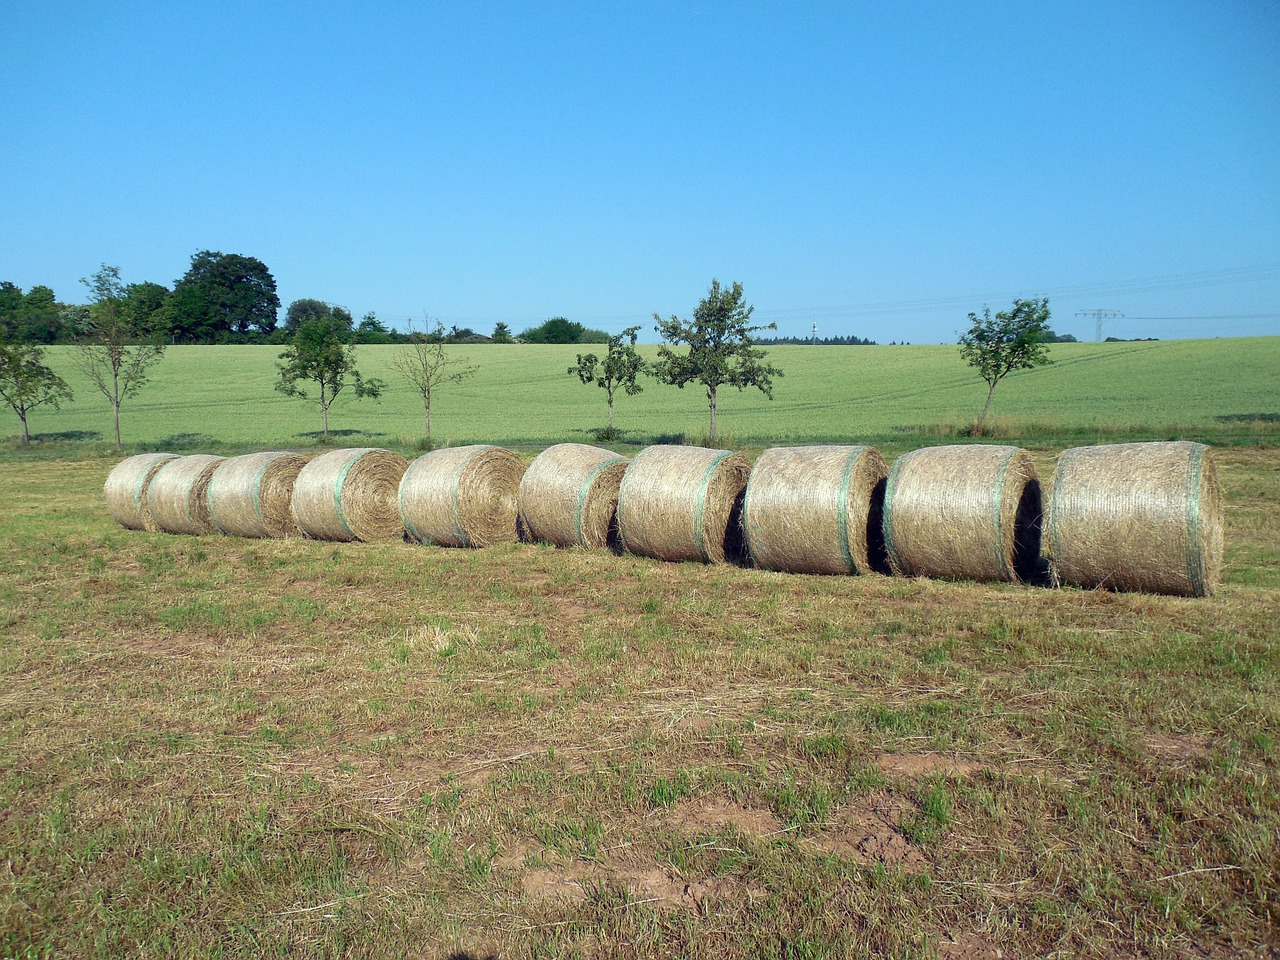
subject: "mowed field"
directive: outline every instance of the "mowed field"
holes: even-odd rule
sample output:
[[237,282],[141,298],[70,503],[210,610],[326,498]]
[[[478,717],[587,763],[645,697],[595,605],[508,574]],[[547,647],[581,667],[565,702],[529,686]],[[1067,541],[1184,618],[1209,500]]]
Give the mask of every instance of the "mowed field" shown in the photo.
[[[1010,442],[1024,442],[1047,480],[1065,437],[1219,436],[1227,547],[1223,588],[1206,600],[882,577],[811,577],[516,543],[482,550],[176,536],[122,530],[107,514],[101,485],[118,458],[85,441],[0,463],[0,957],[933,957],[1267,958],[1280,946],[1280,449],[1274,442],[1276,339],[1054,347],[1059,364],[1002,383],[995,404]],[[774,441],[885,436],[890,454],[944,438],[978,412],[984,391],[949,348],[799,348],[775,351],[786,373],[775,399],[731,395],[721,423],[751,453]],[[124,421],[131,447],[176,437],[195,450],[306,445],[319,415],[270,391],[273,348],[174,349]],[[603,394],[562,375],[576,349],[475,347],[480,377],[440,397],[439,440],[529,443],[581,438],[603,422]],[[620,426],[644,439],[705,430],[702,393],[655,386],[619,404]],[[333,427],[405,448],[420,434],[411,397],[336,407]],[[36,417],[36,432],[109,431],[109,411],[79,405]],[[360,348],[375,373],[394,348]]]
[[[993,412],[997,431],[1011,437],[1165,436],[1172,433],[1209,437],[1276,431],[1280,408],[1280,337],[1246,339],[1053,345],[1051,366],[1013,374],[997,387]],[[733,445],[867,438],[919,442],[918,437],[947,436],[977,419],[987,387],[952,346],[780,347],[769,350],[769,359],[783,370],[771,401],[756,390],[721,392],[721,441]],[[132,449],[163,447],[257,449],[312,444],[321,425],[318,406],[273,391],[279,347],[171,347],[142,392],[122,408],[123,439]],[[605,392],[566,374],[579,352],[603,350],[598,346],[476,345],[446,348],[480,368],[472,381],[443,387],[433,400],[433,438],[438,443],[544,444],[585,439],[606,422]],[[390,366],[396,346],[360,346],[357,355],[362,373],[384,379],[389,390],[379,403],[342,395],[331,410],[331,427],[343,441],[405,448],[423,437],[422,402]],[[679,438],[695,443],[707,433],[706,392],[694,385],[681,390],[646,380],[643,394],[618,398],[616,425],[633,444]],[[111,439],[110,407],[74,369],[72,348],[51,348],[48,361],[72,384],[77,399],[59,412],[39,408],[32,416],[33,433]],[[3,413],[10,434],[19,432],[18,419],[6,409]],[[657,347],[640,348],[651,359]]]

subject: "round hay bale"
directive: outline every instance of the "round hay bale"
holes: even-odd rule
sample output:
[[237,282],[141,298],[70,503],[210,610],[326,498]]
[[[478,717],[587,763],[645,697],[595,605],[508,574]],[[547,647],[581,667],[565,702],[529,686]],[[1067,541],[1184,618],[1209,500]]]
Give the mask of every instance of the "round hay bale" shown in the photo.
[[617,511],[619,538],[624,549],[633,554],[671,561],[698,560],[718,563],[742,558],[741,505],[751,463],[735,452],[687,446],[663,445],[648,447],[638,453],[627,466],[620,486]]
[[411,538],[427,544],[460,547],[481,547],[518,540],[518,491],[526,465],[517,454],[500,447],[485,444],[433,450],[415,460],[405,473],[399,488],[399,507],[404,526]]
[[162,464],[153,477],[146,491],[146,504],[155,525],[161,531],[173,534],[202,535],[215,532],[209,516],[207,491],[212,475],[225,458],[211,455],[192,455],[179,457]]
[[524,473],[519,490],[519,512],[522,525],[529,538],[561,546],[603,547],[608,544],[611,532],[615,527],[618,490],[628,462],[627,458],[607,449],[576,443],[563,443],[549,447],[535,458]]
[[1041,527],[1041,490],[1035,466],[1025,451],[1012,446],[979,444],[922,448],[896,459],[888,476],[884,508],[885,543],[893,571],[899,575],[999,581],[1035,580],[1039,576]]
[[824,445],[770,449],[761,454],[752,468],[746,489],[743,514],[748,551],[756,565],[767,570],[816,574],[857,574],[872,571],[889,573],[883,538],[882,513],[888,466],[880,452],[868,446]]
[[396,489],[409,463],[405,458],[385,450],[373,448],[345,448],[328,452],[313,459],[302,468],[294,483],[292,502],[293,517],[305,536],[319,540],[342,541],[373,541],[402,537],[403,528],[396,501]]
[[108,509],[114,519],[127,529],[159,532],[147,509],[145,497],[147,489],[158,469],[164,464],[178,457],[174,453],[142,453],[126,458],[112,469],[103,485]]
[[1055,582],[1084,587],[1192,596],[1209,596],[1220,581],[1223,552],[1222,493],[1211,448],[1194,442],[1153,442],[1080,447],[1065,451],[1059,458],[1050,499],[1048,533],[1050,562]]
[[297,476],[307,461],[305,457],[289,452],[262,452],[229,458],[215,469],[208,488],[209,514],[214,526],[225,535],[256,538],[300,536],[302,532],[293,516],[291,505],[292,495]]

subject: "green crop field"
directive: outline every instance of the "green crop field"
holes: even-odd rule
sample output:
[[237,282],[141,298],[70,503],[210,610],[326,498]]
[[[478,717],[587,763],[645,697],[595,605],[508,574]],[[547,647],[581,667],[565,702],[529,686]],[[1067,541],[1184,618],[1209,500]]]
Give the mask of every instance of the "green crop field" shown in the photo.
[[[1051,366],[1012,375],[998,387],[992,414],[997,435],[1053,441],[1095,437],[1187,435],[1207,439],[1259,434],[1274,436],[1280,416],[1280,337],[1218,340],[1053,345]],[[952,435],[977,419],[987,388],[953,346],[783,347],[770,349],[770,359],[784,371],[771,402],[756,390],[720,394],[722,443],[755,446],[802,441],[868,439],[918,444],[922,438]],[[122,433],[129,448],[238,449],[288,447],[313,443],[321,422],[318,407],[273,391],[278,347],[171,347],[146,388],[122,408]],[[480,366],[474,380],[442,389],[433,402],[433,437],[437,443],[541,444],[591,438],[590,431],[605,425],[605,393],[565,373],[578,352],[600,347],[475,345],[448,349]],[[331,411],[331,428],[354,442],[409,448],[423,435],[421,402],[390,366],[397,346],[363,346],[357,351],[362,371],[385,380],[390,388],[380,403],[341,396]],[[643,394],[618,399],[617,425],[629,443],[680,438],[697,443],[708,431],[705,392],[693,386],[680,390],[648,381]],[[111,439],[110,409],[74,369],[72,348],[53,348],[49,361],[75,388],[76,401],[57,412],[39,409],[32,416],[33,432],[53,442],[66,438]],[[18,418],[5,408],[3,422],[17,433]],[[641,348],[651,358],[656,347]]]

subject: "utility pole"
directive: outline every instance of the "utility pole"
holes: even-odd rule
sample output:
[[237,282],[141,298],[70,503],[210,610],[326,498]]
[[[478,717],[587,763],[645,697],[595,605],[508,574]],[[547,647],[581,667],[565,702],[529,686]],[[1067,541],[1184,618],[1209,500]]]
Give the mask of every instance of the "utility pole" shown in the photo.
[[1074,315],[1077,317],[1092,317],[1095,321],[1095,339],[1100,343],[1103,339],[1103,320],[1107,319],[1124,318],[1125,316],[1122,312],[1105,309],[1094,309],[1092,310],[1080,310]]

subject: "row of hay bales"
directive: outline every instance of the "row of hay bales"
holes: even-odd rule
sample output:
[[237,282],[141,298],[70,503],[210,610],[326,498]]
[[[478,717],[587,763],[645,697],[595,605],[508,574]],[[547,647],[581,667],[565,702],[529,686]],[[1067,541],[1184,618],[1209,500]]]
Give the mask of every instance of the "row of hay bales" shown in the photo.
[[1032,458],[1018,447],[985,444],[926,447],[904,455],[891,465],[872,447],[835,445],[769,448],[753,464],[735,452],[674,445],[644,448],[630,460],[607,449],[572,443],[553,445],[528,464],[504,447],[477,445],[436,450],[411,462],[389,451],[365,448],[333,450],[308,461],[294,453],[267,452],[229,458],[145,453],[121,462],[106,481],[110,512],[124,527],[175,533],[370,541],[399,538],[443,546],[480,547],[523,539],[565,546],[616,547],[637,555],[672,561],[749,562],[769,571],[828,574],[886,574],[1016,582],[1043,582],[1042,531],[1047,529],[1049,580],[1059,584],[1197,596],[1210,594],[1220,576],[1223,552],[1221,493],[1210,449],[1194,442],[1109,444],[1068,450],[1059,457],[1045,524],[1041,487]]

